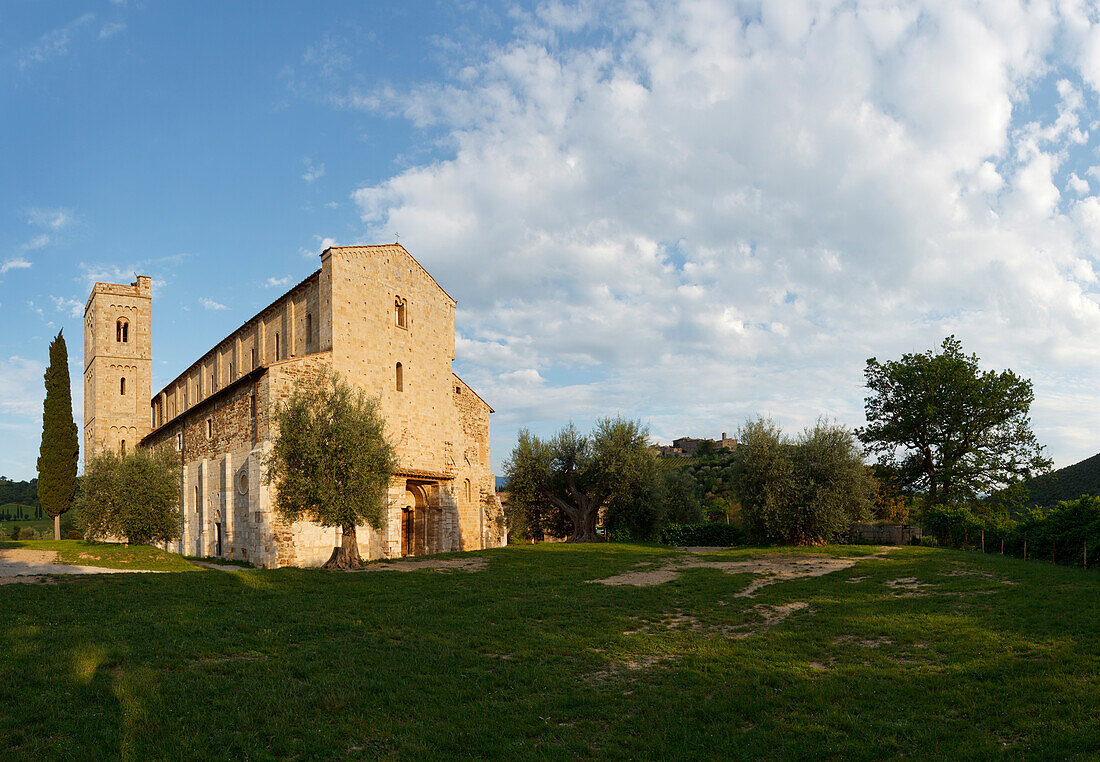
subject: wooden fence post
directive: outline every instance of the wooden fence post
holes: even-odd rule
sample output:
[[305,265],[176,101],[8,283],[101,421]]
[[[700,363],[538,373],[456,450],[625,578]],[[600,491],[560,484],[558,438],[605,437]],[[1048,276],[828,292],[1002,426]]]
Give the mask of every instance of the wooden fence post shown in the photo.
[[984,531],[984,527],[981,531],[981,550],[984,555],[985,552]]

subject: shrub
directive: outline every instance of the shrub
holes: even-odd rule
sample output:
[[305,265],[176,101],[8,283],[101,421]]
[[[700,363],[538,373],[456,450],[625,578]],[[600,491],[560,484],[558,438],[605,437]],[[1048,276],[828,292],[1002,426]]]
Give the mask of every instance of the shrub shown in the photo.
[[11,534],[10,536],[12,540],[19,540],[21,535],[21,529],[18,525],[14,525],[11,530]]
[[38,533],[33,528],[25,527],[20,530],[18,539],[22,541],[29,541],[38,539]]
[[65,535],[65,539],[72,540],[79,540],[83,539],[83,535],[79,531],[73,530],[68,530]]
[[81,502],[80,524],[90,538],[113,536],[125,537],[129,542],[137,544],[178,539],[181,522],[179,503],[180,493],[180,464],[176,455],[166,449],[151,453],[141,448],[123,456],[107,449],[95,455],[86,463]]
[[731,524],[709,523],[685,524],[669,523],[661,530],[660,539],[661,544],[673,546],[728,546],[745,544],[746,538],[744,531],[739,527]]

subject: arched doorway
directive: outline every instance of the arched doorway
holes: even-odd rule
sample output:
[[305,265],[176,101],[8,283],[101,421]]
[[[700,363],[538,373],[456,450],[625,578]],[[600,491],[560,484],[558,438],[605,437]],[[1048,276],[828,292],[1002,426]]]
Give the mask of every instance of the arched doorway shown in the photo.
[[409,483],[406,488],[404,504],[402,508],[401,521],[401,556],[407,556],[420,555],[428,552],[428,499],[423,487]]

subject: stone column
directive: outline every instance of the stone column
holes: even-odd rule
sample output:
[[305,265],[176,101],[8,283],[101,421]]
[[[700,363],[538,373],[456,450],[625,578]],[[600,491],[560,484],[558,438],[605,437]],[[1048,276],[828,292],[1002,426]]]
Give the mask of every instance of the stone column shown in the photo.
[[402,510],[404,505],[406,488],[406,479],[396,478],[391,483],[388,492],[388,507],[386,524],[382,531],[382,558],[396,558],[401,556],[401,532]]
[[298,353],[297,348],[296,313],[295,306],[293,298],[287,300],[286,305],[286,331],[288,352],[287,357],[297,356]]
[[228,557],[232,557],[233,553],[235,533],[235,491],[233,458],[231,452],[226,452],[224,458],[224,480],[223,503],[223,552]]
[[209,555],[207,548],[208,535],[207,526],[209,519],[206,478],[208,470],[207,458],[199,461],[196,483],[198,489],[197,496],[197,521],[198,527],[197,554],[201,556]]
[[181,488],[182,492],[180,504],[182,517],[182,525],[179,543],[179,554],[186,555],[189,548],[189,540],[192,523],[190,519],[191,512],[190,497],[190,464],[184,462],[182,474],[182,484]]

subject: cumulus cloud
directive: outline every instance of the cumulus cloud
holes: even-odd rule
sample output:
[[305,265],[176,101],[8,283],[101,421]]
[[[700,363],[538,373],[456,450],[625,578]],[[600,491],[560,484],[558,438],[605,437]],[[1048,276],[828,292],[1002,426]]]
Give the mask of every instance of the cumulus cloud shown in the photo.
[[58,311],[66,313],[71,317],[77,318],[83,316],[84,312],[85,303],[70,297],[64,297],[52,296],[50,297]]
[[290,276],[285,276],[281,278],[270,277],[266,280],[265,287],[270,288],[279,288],[287,286],[291,280]]
[[228,310],[227,306],[207,297],[200,297],[198,300],[199,304],[208,310],[218,311],[219,310]]
[[[357,91],[350,79],[330,102],[402,118],[449,148],[449,157],[416,164],[353,193],[368,240],[387,240],[399,229],[404,243],[459,300],[458,370],[499,410],[493,448],[499,461],[516,426],[621,412],[649,419],[657,436],[727,431],[756,411],[794,427],[826,414],[854,426],[862,423],[863,361],[931,348],[952,332],[989,364],[1036,377],[1035,419],[1060,462],[1092,454],[1070,430],[1100,425],[1096,396],[1072,414],[1057,404],[1050,368],[1078,382],[1100,373],[1100,296],[1094,275],[1100,234],[1100,202],[1083,178],[1097,172],[1074,162],[1094,151],[1100,36],[1072,6],[1006,2],[966,5],[938,0],[877,4],[688,2],[544,5],[519,19],[512,40],[463,50],[449,79],[404,90]],[[1044,98],[1056,103],[1050,114],[1027,106]],[[326,70],[322,81],[331,86],[339,71]]]

